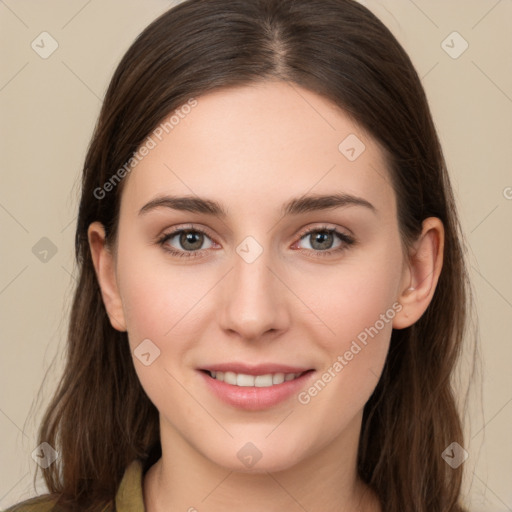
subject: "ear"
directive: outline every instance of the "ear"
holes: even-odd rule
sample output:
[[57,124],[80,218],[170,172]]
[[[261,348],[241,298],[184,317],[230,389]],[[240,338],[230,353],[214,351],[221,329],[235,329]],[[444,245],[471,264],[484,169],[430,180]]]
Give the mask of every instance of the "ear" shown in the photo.
[[397,299],[403,308],[394,316],[392,325],[396,330],[408,327],[416,322],[423,314],[432,300],[442,268],[443,262],[444,240],[444,227],[441,220],[435,217],[429,217],[423,221],[422,232],[409,254],[409,260],[405,262],[400,294]]
[[105,243],[105,231],[103,225],[99,222],[94,222],[89,225],[88,232],[88,239],[95,271],[99,284],[104,304],[112,326],[119,331],[126,331],[125,317],[120,296],[118,289],[115,268],[115,260],[111,250]]

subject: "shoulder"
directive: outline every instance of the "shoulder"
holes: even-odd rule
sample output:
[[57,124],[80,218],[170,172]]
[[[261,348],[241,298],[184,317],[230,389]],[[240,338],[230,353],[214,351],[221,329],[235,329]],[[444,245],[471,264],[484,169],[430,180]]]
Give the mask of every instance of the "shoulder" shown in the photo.
[[48,512],[52,511],[55,512],[59,511],[58,500],[58,496],[48,494],[29,499],[12,506],[3,512]]
[[[59,495],[53,494],[47,494],[28,499],[10,507],[2,512],[69,512],[71,508],[66,507],[59,503]],[[110,504],[103,507],[97,508],[98,512],[113,512],[115,508]]]
[[[127,466],[115,496],[108,501],[96,502],[88,507],[87,512],[113,512],[117,510],[118,512],[137,511],[143,512],[145,510],[144,505],[142,488],[144,467],[141,460],[135,459]],[[46,494],[25,500],[3,511],[4,512],[75,512],[78,510],[84,512],[86,508],[75,503],[71,505],[69,499],[67,501],[60,499],[62,495],[58,493]]]

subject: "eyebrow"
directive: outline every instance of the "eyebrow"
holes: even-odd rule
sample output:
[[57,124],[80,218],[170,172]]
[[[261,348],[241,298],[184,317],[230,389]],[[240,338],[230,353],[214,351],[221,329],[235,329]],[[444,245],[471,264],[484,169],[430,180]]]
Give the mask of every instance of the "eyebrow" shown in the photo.
[[[376,214],[377,210],[371,203],[364,199],[350,194],[342,193],[337,194],[323,195],[307,195],[292,199],[283,206],[281,210],[282,216],[296,215],[309,212],[318,211],[351,206],[359,206],[367,208]],[[181,211],[186,211],[205,214],[218,217],[223,219],[227,217],[227,212],[220,203],[216,201],[196,196],[170,196],[166,195],[157,197],[145,204],[139,211],[139,215],[143,215],[154,209],[164,207]]]

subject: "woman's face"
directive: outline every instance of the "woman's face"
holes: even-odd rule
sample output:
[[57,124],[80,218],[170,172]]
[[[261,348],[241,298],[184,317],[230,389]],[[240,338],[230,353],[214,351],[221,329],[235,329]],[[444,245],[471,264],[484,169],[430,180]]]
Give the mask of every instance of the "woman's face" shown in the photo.
[[[396,200],[380,147],[367,134],[327,100],[294,84],[269,82],[218,91],[199,97],[195,106],[181,110],[181,118],[151,137],[155,145],[127,177],[122,196],[115,262],[115,277],[121,308],[116,322],[127,329],[135,367],[143,388],[160,413],[163,447],[178,442],[219,466],[240,470],[275,471],[287,468],[332,447],[357,444],[363,407],[377,384],[387,354],[392,328],[401,306],[396,300],[408,285],[397,221]],[[225,372],[225,382],[213,378],[204,370]]]

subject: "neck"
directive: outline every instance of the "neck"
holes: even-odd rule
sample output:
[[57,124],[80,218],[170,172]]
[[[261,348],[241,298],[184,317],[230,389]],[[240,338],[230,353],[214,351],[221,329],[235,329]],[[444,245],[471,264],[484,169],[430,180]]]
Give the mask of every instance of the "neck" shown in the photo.
[[143,488],[146,512],[193,511],[223,512],[227,509],[242,510],[249,512],[276,512],[284,509],[293,512],[380,512],[378,501],[372,491],[358,478],[356,468],[358,440],[361,420],[359,416],[354,425],[350,425],[338,438],[315,453],[284,470],[275,471],[262,469],[243,472],[226,468],[216,464],[195,449],[168,423],[160,420],[162,449],[162,457],[146,472]]

